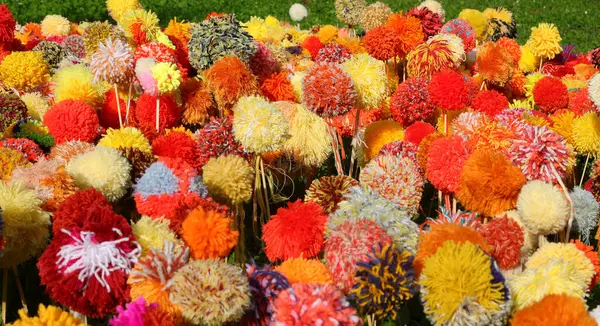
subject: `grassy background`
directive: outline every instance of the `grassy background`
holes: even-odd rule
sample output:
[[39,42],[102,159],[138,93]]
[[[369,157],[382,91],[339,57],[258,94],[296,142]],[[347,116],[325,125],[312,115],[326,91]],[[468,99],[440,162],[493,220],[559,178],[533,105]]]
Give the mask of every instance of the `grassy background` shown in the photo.
[[[438,0],[444,5],[447,19],[455,18],[461,10],[467,8],[482,10],[488,7],[502,6],[512,11],[517,19],[520,44],[524,43],[529,36],[530,28],[540,22],[551,22],[557,25],[563,37],[563,42],[576,45],[579,50],[587,51],[600,45],[600,25],[596,22],[600,17],[600,4],[595,0],[570,0],[567,5],[566,0]],[[261,16],[272,15],[280,19],[289,20],[288,9],[294,2],[303,2],[309,11],[309,16],[301,25],[305,27],[320,24],[337,24],[333,0],[140,0],[145,7],[157,13],[161,20],[162,24],[166,24],[173,16],[190,21],[200,21],[211,11],[235,13],[240,20],[246,20],[251,16]],[[9,5],[19,22],[41,21],[46,14],[60,14],[74,21],[108,20],[108,15],[102,0],[0,0]],[[410,9],[421,0],[380,0],[391,4],[392,9],[396,11]]]

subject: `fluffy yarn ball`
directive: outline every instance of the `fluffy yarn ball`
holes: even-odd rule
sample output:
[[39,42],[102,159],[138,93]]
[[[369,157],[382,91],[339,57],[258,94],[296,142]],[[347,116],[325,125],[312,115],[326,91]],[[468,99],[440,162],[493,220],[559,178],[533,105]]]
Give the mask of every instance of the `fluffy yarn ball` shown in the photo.
[[48,37],[58,36],[59,37],[63,36],[67,36],[71,28],[70,22],[65,17],[58,15],[48,15],[41,21],[41,31],[43,36]]
[[174,127],[178,125],[180,120],[180,114],[178,106],[172,96],[164,95],[158,97],[143,93],[136,102],[135,115],[139,123],[140,127],[152,130],[156,129],[157,101],[159,104],[159,125],[158,129],[160,133],[165,129]]
[[357,94],[351,76],[346,72],[339,65],[331,63],[322,63],[314,66],[309,71],[303,80],[303,103],[307,108],[320,116],[327,118],[335,117],[346,113],[353,108],[357,98]]
[[203,166],[203,180],[211,197],[220,202],[224,203],[228,203],[235,206],[248,202],[252,198],[253,189],[252,185],[254,181],[255,174],[253,169],[244,158],[236,155],[223,155],[216,158],[211,158],[206,165]]
[[461,73],[450,70],[444,70],[433,75],[433,76],[428,86],[429,95],[433,104],[438,108],[451,111],[463,109],[468,106],[471,100],[471,89],[468,81]]
[[600,154],[600,116],[594,112],[589,112],[575,119],[573,123],[573,131],[572,136],[575,148],[579,154],[590,155],[597,158]]
[[26,119],[28,111],[26,106],[24,102],[20,99],[18,95],[10,93],[5,94],[0,94],[0,132],[4,132],[12,125],[20,120]]
[[550,295],[546,296],[541,300],[530,306],[516,312],[511,320],[511,325],[518,326],[553,325],[571,325],[592,326],[597,324],[593,317],[589,313],[585,303],[579,298],[563,294],[561,295]]
[[285,144],[284,150],[291,155],[297,163],[307,167],[314,167],[321,166],[329,157],[332,151],[331,139],[327,122],[316,114],[308,110],[301,105],[295,105],[295,109],[293,115],[289,121],[290,131],[289,129],[290,137]]
[[477,53],[476,63],[477,65],[477,70],[486,81],[502,86],[509,82],[514,73],[515,67],[511,56],[508,51],[498,44],[493,42],[487,42],[480,47]]
[[5,86],[14,88],[18,90],[26,91],[42,85],[49,79],[49,68],[46,62],[44,61],[42,53],[33,51],[27,51],[23,52],[13,52],[2,59],[0,63],[0,78]]
[[99,125],[99,119],[94,109],[87,104],[83,102],[72,100],[66,100],[52,106],[44,116],[44,123],[47,127],[57,143],[61,143],[74,140],[88,142],[93,142],[98,133]]
[[196,259],[222,258],[227,256],[231,250],[237,243],[239,232],[232,229],[233,221],[224,214],[210,210],[206,210],[201,207],[190,212],[183,222],[180,233],[183,239],[189,247],[193,258]]
[[125,43],[118,39],[110,38],[100,44],[95,52],[91,55],[90,62],[90,68],[94,76],[95,81],[105,81],[110,84],[115,84],[120,85],[131,81],[134,75],[134,61],[133,50]]
[[29,326],[38,325],[57,324],[67,326],[81,326],[85,325],[80,319],[75,317],[70,313],[56,306],[51,305],[47,306],[40,304],[38,308],[38,312],[37,316],[31,317],[27,316],[25,309],[19,309],[19,319],[8,325],[17,326]]
[[340,175],[338,176],[325,176],[313,181],[308,189],[306,190],[305,201],[313,201],[320,205],[325,214],[331,214],[337,209],[338,205],[343,199],[346,194],[348,194],[351,187],[359,185],[357,181],[352,178],[347,176]]
[[460,177],[463,170],[463,165],[468,158],[469,154],[462,138],[458,136],[448,136],[433,141],[429,147],[426,168],[426,176],[433,186],[444,192],[455,192],[459,189],[460,181]]
[[363,109],[368,110],[380,106],[384,100],[388,97],[388,81],[385,72],[385,64],[366,54],[357,54],[342,64],[343,69],[351,78],[357,93],[359,102]]
[[543,235],[555,233],[563,229],[567,222],[569,211],[568,204],[563,194],[553,185],[540,181],[530,181],[522,188],[517,201],[517,209],[527,230],[533,234]]
[[104,100],[104,92],[101,85],[94,83],[94,76],[91,71],[86,65],[80,64],[76,64],[65,68],[59,69],[53,77],[53,81],[55,84],[54,93],[56,103],[66,100],[72,100],[84,102],[90,106],[96,108],[100,106]]
[[409,77],[418,77],[430,79],[434,74],[444,69],[453,68],[455,67],[455,55],[448,41],[444,39],[432,39],[427,42],[420,44],[406,56],[407,63],[406,68]]
[[488,243],[492,246],[493,250],[491,254],[498,264],[501,269],[506,270],[517,267],[521,262],[521,249],[524,243],[524,231],[520,225],[515,221],[507,217],[494,219],[480,229],[480,232],[484,237]]
[[93,187],[99,190],[110,202],[116,202],[122,198],[126,193],[131,184],[131,164],[125,159],[117,149],[100,146],[97,146],[94,150],[79,156],[70,161],[67,165],[66,170],[75,180],[78,187],[84,190]]
[[474,110],[481,112],[491,117],[493,117],[497,114],[508,108],[509,105],[508,100],[505,96],[498,92],[494,90],[485,90],[478,93],[473,100],[471,105]]
[[150,153],[152,149],[151,149],[149,141],[146,139],[141,131],[132,127],[126,127],[121,129],[108,129],[105,135],[99,140],[98,145],[117,149],[136,149],[146,153]]
[[530,48],[532,52],[536,57],[540,57],[546,59],[551,59],[562,51],[560,44],[562,40],[558,30],[554,24],[541,23],[536,27],[532,27],[530,36],[527,42],[527,44]]
[[558,78],[549,76],[547,76],[540,79],[533,88],[533,95],[535,104],[543,113],[552,114],[558,110],[567,108],[569,99],[567,86]]
[[254,96],[250,96],[241,98],[234,107],[233,130],[234,136],[247,151],[261,154],[278,150],[282,147],[289,136],[289,128],[288,123],[282,113],[275,105],[260,97]]
[[324,235],[327,218],[318,204],[310,201],[302,203],[299,199],[298,201],[289,203],[287,208],[280,208],[263,227],[263,234],[262,238],[265,243],[265,252],[270,261],[274,262],[278,260],[286,260],[299,257],[310,258],[317,256],[323,248],[324,244]]
[[258,86],[256,78],[249,70],[247,66],[238,58],[234,56],[226,56],[213,64],[205,73],[208,88],[214,94],[216,102],[221,110],[225,110],[231,108],[241,97],[254,95],[258,93]]
[[573,205],[574,213],[574,224],[576,228],[581,234],[581,239],[584,243],[589,244],[590,237],[590,233],[598,223],[598,215],[600,207],[598,202],[592,193],[580,187],[575,187],[570,194]]
[[321,261],[313,259],[293,258],[285,261],[274,270],[284,275],[288,279],[291,284],[301,283],[308,284],[316,284],[323,285],[332,283],[332,277],[327,268]]
[[411,77],[399,85],[390,100],[390,112],[394,120],[406,127],[412,125],[414,122],[428,119],[432,116],[436,108],[431,101],[428,90],[429,80],[417,77]]

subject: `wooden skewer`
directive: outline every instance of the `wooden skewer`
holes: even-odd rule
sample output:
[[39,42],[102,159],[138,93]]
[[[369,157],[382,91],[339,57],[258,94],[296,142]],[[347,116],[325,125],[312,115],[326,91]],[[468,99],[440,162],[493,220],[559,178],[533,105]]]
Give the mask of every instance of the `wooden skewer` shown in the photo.
[[3,278],[2,299],[2,319],[3,325],[6,325],[7,296],[8,278],[8,269],[4,267],[3,272]]
[[159,131],[159,119],[160,121],[159,114],[160,100],[158,96],[157,95],[156,102],[156,128],[157,134]]
[[16,266],[13,266],[12,269],[15,275],[16,279],[17,290],[18,290],[21,302],[24,310],[26,314],[28,313],[28,309],[25,298],[23,289],[21,284],[19,275]]
[[123,128],[123,123],[122,119],[121,112],[120,100],[118,90],[116,82],[114,85],[115,93],[116,100],[117,104],[119,118],[120,128]]
[[579,185],[580,188],[582,186],[586,171],[590,156],[590,154],[587,154],[587,155],[583,171],[581,177]]
[[132,89],[132,83],[130,83],[129,86],[127,102],[126,106],[126,110],[125,125],[127,125],[128,124],[130,108],[130,104]]

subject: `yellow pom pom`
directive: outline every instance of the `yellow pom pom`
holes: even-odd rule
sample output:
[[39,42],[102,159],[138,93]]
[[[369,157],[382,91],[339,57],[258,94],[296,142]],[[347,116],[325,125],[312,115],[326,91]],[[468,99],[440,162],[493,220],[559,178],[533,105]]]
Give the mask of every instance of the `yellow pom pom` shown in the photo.
[[49,108],[48,99],[38,92],[31,92],[29,93],[25,93],[21,95],[21,99],[26,106],[28,110],[28,115],[32,118],[43,122],[43,117]]
[[538,81],[542,79],[542,78],[546,76],[538,72],[527,75],[526,78],[524,87],[526,96],[528,101],[532,107],[535,103],[534,97],[533,94],[533,89]]
[[327,44],[332,42],[336,39],[338,31],[336,27],[331,25],[325,25],[320,28],[318,33],[317,36],[319,39],[323,44]]
[[534,108],[532,103],[526,100],[513,100],[513,102],[509,104],[509,108],[513,109],[516,108],[522,108],[528,110],[533,110]]
[[600,116],[594,112],[589,112],[575,119],[573,126],[573,132],[572,136],[575,148],[578,153],[585,155],[590,155],[594,157],[598,157],[600,153]]
[[41,209],[42,202],[36,195],[34,190],[26,189],[24,185],[20,182],[5,184],[0,182],[0,207],[2,207],[2,214],[4,225],[3,235],[6,241],[4,253],[0,260],[0,268],[8,268],[17,265],[27,260],[41,252],[46,246],[48,241],[50,221],[49,214]]
[[49,325],[72,326],[82,326],[85,324],[78,318],[56,306],[45,306],[40,303],[38,310],[38,316],[32,317],[28,317],[24,309],[19,309],[19,315],[20,319],[9,325],[16,326],[44,326]]
[[536,57],[533,53],[530,46],[526,45],[521,47],[521,56],[519,60],[519,68],[522,72],[526,74],[534,71],[539,68],[540,58]]
[[558,133],[564,137],[565,137],[567,141],[570,145],[574,145],[573,132],[573,124],[575,120],[576,116],[574,112],[566,110],[563,110],[558,113],[551,116],[550,118],[553,123],[551,129]]
[[307,73],[303,72],[296,72],[296,73],[292,75],[290,81],[293,87],[294,93],[295,93],[297,102],[300,102],[302,98],[303,94],[303,80]]
[[210,195],[217,201],[235,206],[248,202],[252,196],[252,186],[255,175],[254,171],[245,159],[236,155],[224,155],[216,158],[211,158],[203,168],[203,181],[208,189]]
[[134,10],[140,8],[139,0],[106,0],[106,7],[110,15],[116,22],[120,22],[120,21],[128,10]]
[[152,248],[158,250],[162,250],[164,246],[165,240],[174,243],[178,247],[182,247],[183,243],[170,228],[170,222],[167,220],[162,218],[154,219],[147,216],[142,216],[140,220],[135,223],[131,226],[134,236],[142,248],[142,257]]
[[169,62],[159,62],[151,68],[153,78],[157,80],[157,87],[159,91],[164,94],[173,92],[181,85],[182,79],[181,72],[178,70],[176,65]]
[[93,107],[98,108],[104,102],[104,93],[101,85],[93,83],[94,76],[88,67],[82,64],[79,64],[59,69],[53,78],[55,85],[54,95],[57,103],[68,99],[80,101],[84,102]]
[[46,37],[58,36],[59,37],[68,35],[71,29],[71,25],[69,21],[65,17],[58,15],[48,15],[41,21],[41,27],[42,35]]
[[508,23],[512,22],[513,18],[513,16],[511,12],[504,8],[487,8],[483,11],[483,15],[489,20],[493,19],[497,19],[502,21]]
[[189,42],[190,34],[190,30],[193,24],[187,23],[183,20],[179,22],[174,17],[169,23],[167,27],[163,32],[167,35],[183,41],[188,40]]
[[109,147],[117,149],[121,148],[125,149],[128,148],[137,149],[143,152],[148,153],[152,153],[152,149],[149,142],[145,137],[141,131],[135,128],[131,127],[127,127],[120,129],[108,129],[106,133],[99,142],[98,144],[105,147]]
[[485,15],[481,12],[477,10],[473,9],[463,9],[459,14],[458,18],[464,19],[471,24],[475,31],[477,40],[481,42],[487,38],[488,26],[488,20]]
[[131,183],[131,166],[127,159],[123,157],[119,151],[115,149],[101,146],[97,146],[94,150],[73,158],[68,164],[66,168],[67,172],[76,180],[78,187],[84,190],[93,187],[100,191],[110,202],[115,202],[122,198],[127,192],[127,190]]
[[12,178],[12,174],[14,170],[20,167],[24,167],[30,163],[19,151],[12,149],[4,147],[0,147],[0,180],[8,181]]
[[367,162],[377,155],[383,146],[395,141],[404,139],[404,131],[401,124],[391,120],[383,120],[372,123],[365,129],[364,139],[365,147],[364,152],[365,158],[365,162]]
[[548,243],[536,251],[526,263],[526,269],[538,269],[552,264],[555,260],[559,259],[568,264],[574,266],[574,273],[569,275],[569,279],[579,284],[582,289],[587,289],[591,283],[592,279],[595,274],[594,266],[590,260],[586,256],[584,252],[580,250],[572,243]]
[[136,9],[132,10],[127,10],[123,15],[119,23],[125,32],[128,37],[132,37],[132,25],[138,22],[141,30],[147,33],[147,38],[154,39],[158,30],[160,30],[159,25],[159,20],[156,14],[150,11],[142,9]]
[[324,119],[309,111],[301,105],[298,104],[292,118],[290,120],[290,138],[285,145],[285,150],[293,155],[301,165],[312,167],[317,167],[322,165],[332,152],[331,142],[331,138],[328,131],[328,126]]
[[238,102],[234,107],[233,130],[234,136],[247,151],[262,154],[278,150],[282,147],[289,137],[289,126],[281,111],[276,107],[263,98],[255,96],[241,97]]
[[342,64],[343,68],[350,76],[354,84],[356,90],[358,94],[360,103],[364,109],[368,110],[379,107],[388,96],[388,82],[385,71],[385,63],[372,57],[367,54],[357,54]]
[[536,27],[531,27],[531,34],[527,44],[531,49],[532,52],[535,56],[547,59],[552,59],[554,56],[562,51],[562,47],[560,45],[561,40],[562,40],[558,30],[554,24],[541,23]]
[[14,88],[18,90],[28,90],[40,86],[48,81],[49,77],[49,69],[47,63],[43,60],[41,52],[28,51],[22,52],[15,51],[4,58],[0,64],[0,77],[5,87]]

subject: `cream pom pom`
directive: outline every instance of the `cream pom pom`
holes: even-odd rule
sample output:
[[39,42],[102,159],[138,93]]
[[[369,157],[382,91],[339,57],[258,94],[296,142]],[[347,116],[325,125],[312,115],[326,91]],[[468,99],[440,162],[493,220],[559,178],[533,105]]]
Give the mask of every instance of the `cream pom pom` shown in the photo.
[[284,146],[284,150],[292,154],[302,166],[317,167],[322,165],[332,152],[331,141],[331,137],[328,132],[328,126],[324,119],[315,114],[299,104],[296,104],[293,116],[289,121],[290,131],[291,136]]
[[295,3],[290,7],[289,12],[290,18],[294,21],[298,22],[303,20],[304,19],[308,16],[308,12],[306,8],[306,7],[301,4],[297,3]]
[[119,151],[113,148],[98,146],[92,151],[76,157],[69,162],[66,168],[67,172],[75,179],[78,186],[83,190],[93,187],[100,191],[110,202],[115,202],[122,198],[131,184],[131,177],[130,173],[132,168],[130,164],[125,157],[123,157]]
[[596,73],[589,81],[588,83],[588,87],[589,97],[596,106],[596,107],[600,107],[600,73]]
[[210,195],[217,201],[235,206],[240,205],[250,200],[252,196],[253,187],[252,186],[255,175],[254,171],[245,159],[236,155],[223,155],[216,158],[212,158],[203,166],[203,181],[207,188]]
[[0,204],[4,225],[3,236],[6,242],[3,256],[0,259],[0,268],[6,268],[18,265],[39,253],[44,249],[48,241],[50,221],[49,214],[41,209],[42,201],[36,196],[36,192],[25,187],[23,183],[17,182],[6,184],[0,182]]
[[71,27],[70,22],[65,17],[58,15],[48,15],[41,21],[41,27],[42,35],[46,37],[59,36],[66,36],[69,34]]
[[442,23],[445,19],[445,11],[442,6],[438,1],[432,0],[426,0],[421,3],[417,8],[419,9],[426,8],[440,16]]
[[541,181],[535,180],[528,183],[523,187],[517,201],[517,207],[518,213],[521,217],[526,230],[532,233],[540,235],[545,235],[555,233],[564,228],[568,219],[569,207],[564,195],[554,186]]

